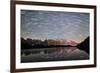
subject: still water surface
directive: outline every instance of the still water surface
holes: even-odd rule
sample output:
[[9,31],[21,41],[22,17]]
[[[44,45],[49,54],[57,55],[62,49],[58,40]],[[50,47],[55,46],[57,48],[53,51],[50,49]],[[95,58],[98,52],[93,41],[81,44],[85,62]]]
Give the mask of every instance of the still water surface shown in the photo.
[[72,60],[84,60],[89,59],[89,55],[84,51],[79,49],[76,47],[61,47],[57,48],[38,48],[34,49],[36,48],[32,49],[21,50],[21,61],[22,63],[27,62],[40,62],[53,61],[57,61]]

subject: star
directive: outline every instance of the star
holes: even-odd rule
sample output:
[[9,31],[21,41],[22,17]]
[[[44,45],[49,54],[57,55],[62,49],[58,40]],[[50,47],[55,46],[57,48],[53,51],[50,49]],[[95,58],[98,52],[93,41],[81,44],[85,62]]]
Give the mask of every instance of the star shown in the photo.
[[90,15],[89,13],[85,13],[71,12],[67,12],[53,11],[49,11],[33,10],[21,10],[21,37],[27,38],[38,39],[44,39],[42,40],[47,39],[69,39],[69,40],[71,39],[77,41],[75,42],[79,41],[82,41],[87,37],[89,36],[89,19]]

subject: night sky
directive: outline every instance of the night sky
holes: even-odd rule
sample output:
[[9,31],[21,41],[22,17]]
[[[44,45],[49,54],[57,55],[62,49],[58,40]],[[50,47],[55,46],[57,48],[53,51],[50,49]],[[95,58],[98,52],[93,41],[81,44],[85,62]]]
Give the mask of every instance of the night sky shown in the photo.
[[25,39],[29,38],[34,39],[46,40],[44,39],[59,39],[72,40],[77,42],[81,42],[82,41],[89,36],[89,13],[85,13],[73,12],[68,12],[52,11],[47,11],[31,10],[21,10],[21,37],[25,38]]

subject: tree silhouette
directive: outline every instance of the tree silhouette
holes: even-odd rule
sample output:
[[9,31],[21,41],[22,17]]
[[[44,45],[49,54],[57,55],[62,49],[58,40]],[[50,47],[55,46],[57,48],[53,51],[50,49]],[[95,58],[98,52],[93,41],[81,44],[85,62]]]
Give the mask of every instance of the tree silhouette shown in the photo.
[[27,49],[32,48],[32,46],[31,39],[29,39],[25,40],[22,36],[21,39],[21,49]]

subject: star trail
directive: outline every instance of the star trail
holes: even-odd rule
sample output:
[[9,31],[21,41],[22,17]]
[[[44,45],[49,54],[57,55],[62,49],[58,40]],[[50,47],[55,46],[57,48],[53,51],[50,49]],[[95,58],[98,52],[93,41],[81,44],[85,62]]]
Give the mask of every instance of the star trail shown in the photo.
[[81,42],[82,41],[89,36],[89,17],[90,17],[89,13],[85,13],[73,12],[69,12],[53,11],[47,11],[31,10],[21,10],[21,37],[27,38],[38,39],[42,40],[49,39],[58,39],[73,40],[77,42]]

